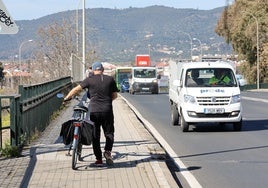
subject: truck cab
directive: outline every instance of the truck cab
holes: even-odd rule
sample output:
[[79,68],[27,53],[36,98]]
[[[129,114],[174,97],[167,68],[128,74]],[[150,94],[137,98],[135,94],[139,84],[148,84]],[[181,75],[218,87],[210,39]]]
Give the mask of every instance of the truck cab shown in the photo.
[[158,94],[159,90],[158,86],[157,71],[156,67],[152,67],[151,64],[150,55],[146,54],[137,54],[136,57],[135,61],[135,65],[136,66],[132,67],[132,71],[129,80],[130,87],[129,88],[129,92],[130,94],[141,93],[141,92],[146,93]]
[[158,87],[157,72],[155,67],[132,67],[132,73],[129,79],[130,86],[129,91],[130,94],[141,93],[141,92],[146,93],[158,94]]

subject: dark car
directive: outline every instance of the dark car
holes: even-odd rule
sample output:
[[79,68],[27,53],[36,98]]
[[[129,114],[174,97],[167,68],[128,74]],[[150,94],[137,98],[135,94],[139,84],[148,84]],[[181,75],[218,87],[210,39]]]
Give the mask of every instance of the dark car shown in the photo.
[[120,84],[120,90],[122,93],[125,92],[129,92],[129,83],[128,79],[124,79]]

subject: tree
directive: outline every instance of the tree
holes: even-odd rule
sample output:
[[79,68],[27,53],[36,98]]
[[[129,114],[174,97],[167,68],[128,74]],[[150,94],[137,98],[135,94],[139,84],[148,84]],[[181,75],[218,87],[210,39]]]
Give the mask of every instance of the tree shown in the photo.
[[57,23],[55,23],[46,27],[43,27],[38,30],[40,48],[39,52],[39,56],[43,62],[42,68],[46,71],[46,74],[49,74],[53,78],[57,78],[71,75],[70,68],[69,70],[70,64],[70,60],[71,54],[75,52],[75,32],[73,27],[68,22],[64,21],[61,25]]
[[0,62],[0,80],[1,90],[3,86],[4,76],[4,71],[3,73],[4,69],[2,62]]
[[4,69],[2,62],[0,62],[0,80],[4,79],[4,71],[3,73]]
[[261,82],[265,80],[266,73],[265,67],[267,67],[268,58],[266,54],[267,52],[265,47],[268,43],[268,20],[267,16],[268,12],[268,4],[267,0],[237,0],[230,6],[226,7],[219,20],[215,28],[215,32],[220,36],[224,37],[227,42],[231,43],[235,52],[239,55],[239,59],[246,60],[248,68],[243,68],[245,74],[251,73],[250,75],[245,77],[249,78],[251,75],[255,75],[250,82],[255,82],[256,77],[257,45],[257,39],[256,35],[257,31],[257,25],[258,23],[259,41],[259,46],[260,68],[260,80]]

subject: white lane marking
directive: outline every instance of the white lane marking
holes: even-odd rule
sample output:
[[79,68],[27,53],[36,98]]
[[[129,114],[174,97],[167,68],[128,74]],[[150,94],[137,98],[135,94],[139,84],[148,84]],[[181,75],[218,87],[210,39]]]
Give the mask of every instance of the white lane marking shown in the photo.
[[255,101],[268,103],[268,100],[264,99],[255,98],[242,96],[242,99],[250,100]]

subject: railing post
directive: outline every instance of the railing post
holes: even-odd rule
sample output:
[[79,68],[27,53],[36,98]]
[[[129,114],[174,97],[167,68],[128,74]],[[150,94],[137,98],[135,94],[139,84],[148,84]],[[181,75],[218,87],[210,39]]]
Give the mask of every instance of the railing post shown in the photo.
[[20,141],[20,132],[21,124],[20,120],[21,116],[20,105],[19,103],[20,97],[18,94],[17,96],[13,96],[11,99],[10,108],[10,135],[11,145],[16,146],[18,146]]

